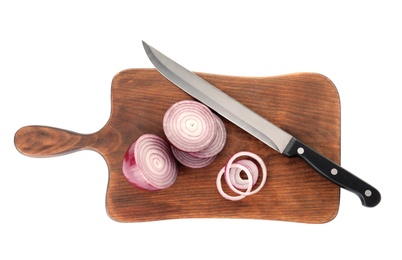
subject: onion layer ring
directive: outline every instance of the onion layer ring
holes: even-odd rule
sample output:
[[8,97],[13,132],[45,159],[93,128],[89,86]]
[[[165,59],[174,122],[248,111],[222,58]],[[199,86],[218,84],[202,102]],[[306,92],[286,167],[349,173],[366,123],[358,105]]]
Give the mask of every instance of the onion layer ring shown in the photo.
[[[265,164],[261,158],[257,155],[253,153],[244,151],[238,153],[231,157],[225,167],[225,178],[229,187],[235,192],[241,195],[252,195],[260,191],[264,185],[266,181],[267,175],[267,170]],[[242,156],[246,156],[250,157],[258,162],[261,168],[262,172],[262,179],[260,184],[255,190],[251,191],[242,192],[235,188],[229,179],[229,172],[230,166],[237,158]]]
[[[233,196],[229,195],[223,191],[221,181],[223,174],[224,176],[225,171],[225,167],[223,167],[219,172],[217,178],[216,183],[218,191],[224,198],[230,200],[235,201],[240,200],[246,197],[246,195],[241,195]],[[248,177],[248,179],[252,179],[252,175],[249,169],[246,167],[240,164],[233,163],[232,165],[231,163],[231,167],[235,167],[240,169],[245,172]],[[252,188],[252,181],[248,182],[248,186],[246,191],[250,192]]]
[[[229,200],[238,200],[242,199],[247,196],[252,195],[260,191],[266,182],[267,176],[267,170],[265,164],[261,158],[257,155],[250,152],[243,151],[238,153],[237,153],[230,158],[225,166],[219,171],[216,182],[219,193],[225,198]],[[262,176],[261,181],[259,185],[256,189],[252,190],[252,187],[257,183],[258,175],[258,167],[250,160],[240,160],[236,163],[233,161],[242,156],[252,157],[251,158],[258,162],[262,171]],[[231,196],[225,193],[222,188],[221,183],[221,179],[223,175],[227,184],[231,190],[238,194],[238,196]],[[243,171],[247,176],[247,180],[242,179],[239,173]],[[239,190],[241,189],[246,189],[246,191]]]
[[[236,189],[247,189],[250,178],[244,179],[241,176],[242,169],[238,167],[235,168],[231,167],[229,174],[230,181]],[[248,168],[250,172],[252,175],[252,183],[253,187],[256,183],[258,178],[259,171],[257,166],[253,161],[244,159],[242,160],[237,161],[237,164],[240,164]]]

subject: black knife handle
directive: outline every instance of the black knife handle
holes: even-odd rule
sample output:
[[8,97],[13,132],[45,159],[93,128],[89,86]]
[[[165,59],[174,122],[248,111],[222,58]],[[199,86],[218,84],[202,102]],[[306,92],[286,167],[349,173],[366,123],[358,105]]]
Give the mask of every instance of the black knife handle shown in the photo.
[[320,154],[301,142],[294,138],[292,138],[282,154],[289,156],[298,156],[305,160],[309,165],[324,177],[343,188],[356,194],[361,200],[363,205],[369,207],[374,207],[380,202],[381,196],[378,190],[330,160]]

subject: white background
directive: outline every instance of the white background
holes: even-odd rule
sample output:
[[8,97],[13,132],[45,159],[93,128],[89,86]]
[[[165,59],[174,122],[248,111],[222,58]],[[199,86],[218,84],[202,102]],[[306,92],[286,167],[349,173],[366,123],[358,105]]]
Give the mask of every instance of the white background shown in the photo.
[[[233,1],[64,1],[0,1],[0,111],[1,115],[0,142],[0,259],[133,259],[137,258],[216,259],[362,259],[402,259],[400,239],[401,227],[401,103],[402,17],[399,1]],[[270,76],[298,72],[319,72],[330,78],[338,88],[341,100],[342,130],[341,160],[343,166],[380,190],[383,200],[376,208],[364,208],[354,194],[342,190],[339,214],[332,222],[320,225],[254,220],[203,219],[177,220],[122,224],[111,220],[106,213],[104,202],[108,178],[107,165],[100,155],[89,150],[59,157],[39,159],[25,157],[16,151],[13,141],[15,132],[22,126],[34,124],[54,126],[82,133],[95,133],[107,122],[110,112],[110,86],[113,75],[127,68],[152,68],[140,41],[146,41],[191,70],[216,74],[243,76]]]

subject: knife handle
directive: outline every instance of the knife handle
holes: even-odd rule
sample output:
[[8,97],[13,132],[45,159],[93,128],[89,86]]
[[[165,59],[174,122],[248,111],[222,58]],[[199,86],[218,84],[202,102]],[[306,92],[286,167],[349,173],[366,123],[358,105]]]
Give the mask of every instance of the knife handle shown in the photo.
[[369,207],[374,207],[380,202],[381,196],[378,190],[330,160],[296,139],[292,138],[282,154],[289,156],[300,156],[308,164],[319,173],[327,179],[343,188],[356,194],[360,198],[363,205]]

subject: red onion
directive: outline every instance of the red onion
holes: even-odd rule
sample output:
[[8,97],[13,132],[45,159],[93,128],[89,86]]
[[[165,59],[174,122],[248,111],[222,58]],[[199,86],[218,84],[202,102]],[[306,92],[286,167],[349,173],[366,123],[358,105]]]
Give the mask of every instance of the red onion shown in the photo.
[[214,156],[216,156],[224,147],[226,143],[226,139],[227,135],[225,126],[223,122],[217,115],[213,114],[216,120],[216,126],[217,128],[216,135],[212,142],[207,148],[200,151],[191,153],[193,156],[201,158],[208,158]]
[[178,172],[178,168],[167,142],[158,136],[151,134],[144,134],[137,139],[129,148],[126,153],[123,161],[122,170],[124,175],[129,182],[135,186],[141,189],[150,191],[164,189],[170,187],[175,182]]
[[222,150],[226,142],[227,135],[225,126],[223,122],[217,115],[213,114],[209,108],[203,104],[199,102],[191,100],[185,100],[173,104],[166,112],[163,119],[163,126],[166,137],[172,145],[171,149],[176,159],[182,164],[191,168],[200,168],[205,167],[211,163],[216,157],[218,153]]
[[217,133],[216,121],[215,117],[208,107],[203,104],[196,101],[189,100],[185,100],[173,104],[166,112],[163,119],[163,128],[166,136],[170,143],[178,149],[188,152],[197,152],[206,149],[213,141]]
[[[237,200],[242,199],[246,196],[254,194],[260,191],[264,185],[266,181],[267,176],[267,172],[266,167],[262,159],[257,155],[250,152],[239,152],[230,158],[226,165],[222,168],[218,174],[216,182],[218,189],[219,193],[225,198],[231,200]],[[252,187],[257,183],[258,175],[258,168],[252,161],[248,160],[240,160],[236,163],[233,161],[242,156],[246,156],[250,157],[259,163],[260,167],[262,171],[262,178],[260,184],[256,189],[252,190]],[[228,185],[231,190],[238,194],[238,196],[231,196],[226,194],[223,190],[221,184],[221,179],[224,174],[227,185]],[[241,171],[245,172],[247,176],[246,180],[240,177],[240,173]],[[242,191],[239,189],[245,189],[246,187],[246,191]]]
[[203,158],[197,157],[191,154],[184,151],[178,149],[171,145],[171,149],[174,156],[177,160],[178,161],[183,165],[190,168],[202,168],[208,166],[216,157],[216,155],[214,156]]

